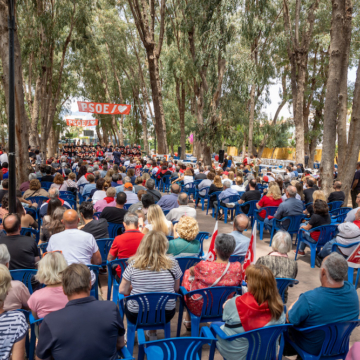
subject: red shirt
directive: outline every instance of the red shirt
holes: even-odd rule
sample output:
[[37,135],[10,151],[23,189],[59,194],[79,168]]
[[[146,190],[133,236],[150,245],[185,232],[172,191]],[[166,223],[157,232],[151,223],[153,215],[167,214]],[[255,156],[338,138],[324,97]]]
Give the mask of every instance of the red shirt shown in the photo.
[[[262,207],[277,206],[278,206],[282,203],[282,199],[274,200],[273,197],[264,195],[259,202],[258,205]],[[263,218],[265,218],[266,214],[266,211],[264,210],[259,213],[259,215]]]
[[[137,230],[127,230],[122,235],[116,236],[114,240],[111,248],[109,252],[114,257],[119,259],[128,258],[132,256],[136,253],[138,247],[144,235],[144,234]],[[119,265],[116,270],[117,273],[120,279],[121,276],[121,268]]]

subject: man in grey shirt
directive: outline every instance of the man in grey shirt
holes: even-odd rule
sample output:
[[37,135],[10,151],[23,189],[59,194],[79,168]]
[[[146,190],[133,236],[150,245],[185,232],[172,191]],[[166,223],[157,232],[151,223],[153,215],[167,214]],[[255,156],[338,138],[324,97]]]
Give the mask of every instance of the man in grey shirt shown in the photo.
[[247,229],[249,222],[249,218],[244,214],[239,214],[234,218],[233,231],[228,234],[233,236],[236,242],[236,246],[233,255],[246,255],[249,246],[250,240],[251,239],[247,237],[242,234],[242,232],[246,229]]
[[188,206],[188,195],[185,193],[181,193],[178,197],[178,201],[179,207],[173,209],[167,214],[166,219],[173,222],[174,221],[179,221],[182,216],[188,216],[192,217],[196,219],[196,211],[195,209]]

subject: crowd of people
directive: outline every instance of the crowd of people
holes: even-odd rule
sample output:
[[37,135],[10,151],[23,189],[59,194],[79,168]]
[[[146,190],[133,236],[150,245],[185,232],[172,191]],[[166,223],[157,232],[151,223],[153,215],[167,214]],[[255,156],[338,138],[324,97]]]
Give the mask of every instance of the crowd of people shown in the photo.
[[[29,170],[29,179],[18,187],[16,213],[8,212],[8,179],[2,180],[0,217],[3,231],[0,237],[0,351],[0,359],[24,360],[25,342],[28,325],[26,318],[18,309],[30,311],[35,319],[42,319],[36,350],[37,359],[114,359],[126,342],[124,322],[114,302],[97,300],[90,295],[97,275],[86,266],[91,264],[100,266],[104,263],[96,240],[109,238],[109,224],[123,225],[113,240],[106,260],[128,259],[126,270],[114,264],[111,273],[119,284],[119,293],[126,296],[150,292],[178,293],[180,285],[189,291],[218,286],[240,286],[246,283],[247,291],[226,301],[224,305],[222,331],[229,336],[264,327],[288,322],[302,328],[340,321],[357,320],[359,315],[359,302],[355,287],[347,281],[347,258],[354,248],[331,250],[335,242],[346,245],[360,240],[360,211],[356,207],[348,213],[335,238],[328,242],[317,255],[316,263],[320,269],[320,286],[304,293],[286,308],[289,291],[285,291],[285,304],[277,289],[276,278],[297,278],[299,264],[289,256],[292,250],[292,241],[285,221],[273,237],[271,251],[246,268],[244,278],[242,263],[229,261],[231,255],[246,255],[251,240],[242,233],[250,227],[249,208],[243,204],[256,200],[256,208],[278,207],[272,218],[263,211],[259,213],[267,230],[271,231],[274,220],[294,215],[307,217],[301,226],[306,230],[331,223],[328,203],[346,200],[340,181],[334,181],[334,191],[325,199],[318,177],[299,165],[290,164],[284,175],[275,175],[268,169],[260,171],[260,162],[252,156],[244,158],[243,163],[235,164],[231,155],[218,165],[204,166],[201,160],[195,165],[171,158],[159,160],[142,157],[140,148],[65,144],[60,155],[43,163],[34,149],[29,148],[29,157],[33,163]],[[197,202],[180,189],[196,180],[200,198],[209,195],[209,206],[214,208],[220,220],[225,216],[224,212],[236,206],[227,199],[240,193],[241,214],[234,217],[227,233],[219,233],[215,240],[215,262],[202,260],[183,273],[177,260],[182,257],[198,257],[201,253],[201,244],[197,237],[200,231],[197,215]],[[316,332],[303,334],[290,328],[289,335],[295,344],[315,356],[320,350],[325,336]],[[248,351],[248,341],[240,339],[230,342],[218,338],[217,349],[224,358],[232,360],[245,359]],[[187,309],[183,323],[187,331],[191,330],[190,312],[198,316],[201,312],[203,300],[200,294],[184,298]],[[10,270],[37,269],[29,290],[22,282],[12,280]],[[129,300],[124,308],[127,321],[135,324],[139,313],[138,303]],[[21,228],[40,229],[40,243],[48,243],[42,257],[34,237],[21,234]],[[165,311],[166,323],[175,317],[176,301],[167,301]],[[155,184],[165,176],[170,178],[169,194],[161,193]],[[61,196],[65,190],[80,200],[76,210]],[[316,242],[320,234],[315,231],[304,235],[309,242]],[[47,201],[39,205],[31,200],[35,196],[47,197]],[[287,342],[284,355],[295,355],[296,351]],[[145,332],[149,340],[157,339],[156,329]],[[305,255],[306,246],[302,242],[297,255]],[[360,192],[354,198],[360,205]],[[26,212],[31,208],[38,216]],[[101,268],[102,275],[106,275],[107,269]],[[52,183],[46,189],[43,183]]]

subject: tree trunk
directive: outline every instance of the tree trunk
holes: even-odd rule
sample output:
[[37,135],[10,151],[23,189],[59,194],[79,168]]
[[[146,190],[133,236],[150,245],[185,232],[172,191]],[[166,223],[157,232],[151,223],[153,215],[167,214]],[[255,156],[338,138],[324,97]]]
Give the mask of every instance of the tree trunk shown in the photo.
[[271,159],[273,159],[276,148],[277,147],[274,147],[271,155]]
[[336,129],[338,117],[338,101],[341,88],[340,86],[341,80],[344,75],[345,63],[348,59],[348,53],[350,50],[350,39],[344,36],[351,25],[352,14],[351,13],[351,4],[350,0],[343,1],[337,0],[332,0],[332,12],[331,33],[329,69],[327,83],[326,99],[324,109],[324,128],[323,145],[321,165],[322,187],[326,197],[331,191],[333,183],[333,174],[336,143]]
[[42,77],[38,76],[36,81],[34,98],[31,115],[30,136],[29,141],[30,145],[34,148],[39,144],[38,125],[40,110],[40,99],[39,99],[41,95],[41,78]]
[[103,143],[103,139],[101,134],[100,131],[100,127],[99,125],[100,124],[96,125],[96,130],[97,136],[99,140],[100,145],[101,144]]
[[254,122],[255,102],[255,93],[256,85],[254,84],[252,84],[250,94],[250,103],[249,122],[249,134],[248,143],[249,155],[253,154],[253,130]]
[[182,149],[181,158],[179,159],[184,160],[186,157],[185,153],[186,145],[185,122],[185,86],[184,81],[180,80],[175,76],[176,89],[177,103],[179,112],[180,126],[180,133],[181,131],[180,140],[180,145]]
[[246,135],[244,132],[244,139],[243,143],[242,152],[243,160],[245,159],[246,155],[246,145],[247,141],[246,140]]
[[203,147],[203,155],[204,165],[207,166],[211,166],[211,150],[210,146],[207,145]]
[[[28,149],[28,141],[29,137],[28,128],[29,120],[25,109],[22,71],[21,50],[17,31],[16,30],[14,35],[15,71],[15,128],[16,144],[16,180],[18,185],[28,180],[27,168],[29,164]],[[3,88],[5,93],[6,107],[6,111],[8,114],[9,94],[9,43],[8,14],[8,8],[5,1],[0,0],[0,55],[2,63],[3,76],[2,77]]]

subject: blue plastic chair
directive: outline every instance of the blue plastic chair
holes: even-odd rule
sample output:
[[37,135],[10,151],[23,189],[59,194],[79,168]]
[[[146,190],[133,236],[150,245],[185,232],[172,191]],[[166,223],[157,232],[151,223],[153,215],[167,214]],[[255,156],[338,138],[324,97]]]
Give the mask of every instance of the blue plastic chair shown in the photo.
[[63,200],[68,202],[71,201],[75,201],[76,203],[76,197],[73,195],[66,195],[60,194],[59,198],[60,197]]
[[65,201],[71,206],[72,210],[73,208],[76,212],[77,208],[76,200],[72,200],[68,199],[66,200]]
[[333,217],[334,217],[341,214],[346,214],[352,210],[352,208],[350,207],[342,207],[329,211],[329,214]]
[[234,262],[238,262],[242,264],[243,264],[243,263],[245,259],[245,255],[231,255],[229,259],[229,262],[233,263]]
[[60,196],[62,199],[62,195],[69,195],[73,197],[74,198],[76,197],[74,193],[70,191],[59,191]]
[[32,208],[25,208],[26,214],[28,214],[32,216],[35,220],[38,220],[38,214],[37,210],[36,210]]
[[172,236],[167,236],[167,238],[169,241],[174,240],[174,237]]
[[93,216],[93,218],[94,220],[98,220],[101,214],[101,212],[95,212]]
[[180,284],[181,284],[186,270],[187,270],[201,261],[203,261],[199,258],[195,257],[178,257],[176,259],[183,274],[180,279]]
[[[201,202],[202,210],[203,212],[205,208],[205,201],[206,199],[209,205],[209,191],[210,187],[205,187],[200,190],[196,189],[195,196],[195,207],[196,209],[199,201]],[[200,194],[200,192],[204,192],[205,190],[205,194],[203,195]]]
[[[260,240],[263,240],[264,223],[264,219],[268,217],[269,216],[274,216],[278,208],[279,207],[274,206],[270,206],[268,207],[264,207],[259,209],[255,209],[254,211],[254,215],[255,219],[257,222],[257,226],[259,230],[260,234]],[[263,218],[259,215],[261,211],[265,211],[266,213],[264,218]]]
[[30,235],[29,237],[35,238],[33,239],[37,242],[35,243],[38,244],[40,237],[40,231],[32,228],[21,228],[20,234],[24,236],[28,236],[29,233]]
[[134,205],[132,204],[124,204],[124,208],[123,206],[124,210],[128,210],[129,209],[131,205]]
[[328,203],[329,209],[329,211],[335,210],[341,208],[341,207],[343,204],[343,202],[341,201],[336,201]]
[[80,195],[81,194],[82,194],[84,186],[88,184],[85,183],[84,184],[78,185]]
[[53,183],[54,182],[40,181],[41,185],[41,186],[44,190],[48,191]]
[[170,211],[171,210],[163,210],[164,216],[166,216]]
[[159,292],[152,293],[144,293],[125,297],[123,294],[119,294],[118,299],[119,310],[122,318],[124,317],[124,308],[128,301],[136,302],[139,310],[136,324],[131,323],[127,318],[127,346],[130,353],[133,353],[135,338],[135,333],[137,329],[152,330],[163,329],[165,333],[165,338],[171,338],[170,326],[170,322],[166,323],[165,310],[166,304],[171,300],[176,300],[181,298],[181,295],[173,293]]
[[10,270],[10,273],[13,280],[21,281],[28,289],[31,296],[32,292],[33,294],[33,290],[31,282],[32,278],[37,274],[37,270],[35,269],[18,269],[16,270]]
[[313,202],[309,202],[311,203],[304,204],[304,210],[306,210],[308,206],[313,205]]
[[[109,236],[110,238],[114,238],[119,235],[123,233],[124,232],[124,228],[123,224],[119,224],[111,223],[109,221],[108,226],[108,230]],[[119,231],[119,230],[121,230],[120,234]]]
[[[222,199],[218,203],[216,218],[221,208],[223,210],[224,214],[224,223],[227,224],[228,212],[229,210],[231,214],[231,220],[233,220],[234,216],[234,212],[236,212],[237,205],[239,205],[238,202],[239,201],[241,197],[238,195],[231,195],[233,196],[229,196]],[[223,202],[227,201],[227,203],[235,203],[235,206],[231,208],[232,207],[229,207],[221,205],[221,202],[225,203]]]
[[208,232],[199,232],[196,237],[195,240],[198,240],[200,243],[201,249],[199,255],[200,257],[204,256],[203,247],[203,242],[204,240],[209,238],[210,237],[210,233]]
[[298,280],[289,278],[276,278],[277,287],[280,295],[282,299],[283,303],[285,303],[285,292],[288,287],[293,287],[293,286],[298,284],[299,282]]
[[107,238],[103,239],[100,239],[96,240],[96,242],[99,248],[100,254],[101,252],[102,262],[102,266],[105,266],[107,263],[107,259],[109,251],[113,243],[114,239],[112,238]]
[[[207,322],[222,321],[223,306],[224,302],[236,293],[241,293],[241,288],[234,286],[216,286],[214,287],[195,290],[189,292],[182,286],[180,286],[180,293],[184,295],[184,300],[180,302],[177,332],[177,336],[180,336],[180,330],[182,322],[183,311],[185,306],[190,314],[191,322],[191,336],[194,337],[198,336],[199,332],[200,323]],[[203,301],[202,310],[200,316],[194,315],[186,306],[185,297],[189,298],[194,295],[202,295],[202,300],[197,301]]]
[[92,287],[90,294],[90,296],[94,296],[98,301],[98,292],[99,278],[99,274],[100,266],[96,265],[88,264],[90,265],[86,265],[89,269],[91,272],[92,270],[95,275],[95,277],[96,279]]
[[45,243],[39,244],[37,245],[39,246],[37,246],[39,250],[39,256],[42,256],[47,250],[48,242]]
[[168,193],[170,192],[171,180],[171,175],[166,175],[161,178],[159,188],[161,188],[163,193],[167,192]]
[[[335,252],[337,249],[337,247],[346,248],[350,248],[352,247],[360,244],[360,240],[359,242],[356,242],[346,245],[338,243],[334,243],[332,246],[332,252]],[[355,268],[348,266],[348,281],[352,284],[353,284],[353,280],[354,272]],[[360,275],[360,269],[357,269],[357,274],[355,284],[355,288],[357,288],[358,283]]]
[[26,200],[37,203],[38,207],[38,209],[39,209],[41,205],[45,202],[49,200],[49,198],[48,197],[40,196],[36,196],[32,197],[26,198],[28,199]]
[[[138,339],[139,347],[138,360],[144,360],[144,355],[146,355],[147,360],[196,360],[203,359],[202,352],[203,345],[210,345],[211,352],[209,353],[214,354],[215,346],[217,340],[212,334],[208,327],[203,327],[201,330],[201,337],[186,337],[157,340],[157,341],[146,342],[144,332],[141,328],[138,331]],[[213,360],[213,355],[209,355],[209,360]]]
[[305,219],[305,216],[306,215],[303,214],[299,215],[289,216],[279,220],[274,218],[273,221],[273,225],[271,231],[270,242],[269,246],[271,246],[273,237],[276,231],[283,230],[282,224],[284,221],[288,222],[288,226],[286,231],[290,234],[292,239],[294,234],[296,235],[296,239],[295,239],[297,242],[297,236],[302,220]]
[[346,356],[349,350],[349,342],[352,331],[358,326],[360,325],[360,320],[355,320],[353,321],[348,321],[329,324],[315,326],[307,328],[302,328],[294,327],[295,330],[302,334],[321,331],[324,333],[325,337],[320,353],[316,355],[312,355],[303,350],[292,341],[289,336],[285,332],[285,339],[296,351],[300,355],[302,359],[307,360],[334,359],[345,359]]
[[[253,227],[254,219],[254,212],[256,208],[256,204],[258,203],[258,200],[251,200],[253,201],[249,201],[242,204],[237,204],[236,206],[236,210],[235,214],[237,215],[242,213],[248,216],[251,220],[251,227]],[[249,206],[249,210],[247,214],[245,214],[242,210],[245,206]]]
[[246,339],[248,342],[248,350],[246,360],[273,360],[282,359],[283,347],[281,345],[278,353],[278,338],[281,337],[281,344],[283,344],[283,340],[282,335],[287,332],[288,328],[292,326],[291,324],[284,324],[271,326],[267,326],[262,328],[230,336],[227,336],[220,327],[217,323],[211,325],[210,329],[214,335],[222,339],[230,342],[239,339]]
[[[301,242],[303,242],[309,246],[311,251],[311,267],[314,268],[315,266],[316,251],[321,249],[327,242],[335,238],[337,230],[337,225],[324,225],[309,230],[307,231],[303,229],[304,228],[299,229],[298,238],[298,242],[295,257],[296,261],[299,248]],[[310,234],[316,231],[320,232],[318,241],[314,244],[303,238],[303,234],[305,231]]]
[[181,186],[181,192],[183,192],[187,193],[189,199],[189,201],[192,194],[194,201],[195,199],[195,195],[196,187],[197,183],[194,181]]
[[[220,202],[219,198],[218,198],[222,191],[217,191],[215,192],[214,192],[210,194],[209,193],[209,198],[214,197],[212,196],[216,196],[216,200],[219,205]],[[216,208],[212,207],[212,217],[215,217],[215,209]],[[208,215],[208,211],[210,207],[210,201],[208,201],[207,212]]]
[[[107,300],[111,300],[111,289],[113,293],[113,300],[117,305],[120,283],[122,278],[122,274],[123,274],[128,264],[127,263],[128,259],[124,259],[117,259],[110,262],[107,262],[108,276],[108,285]],[[121,270],[121,276],[119,284],[116,280],[115,276],[112,271],[112,265],[116,265],[120,266]]]

